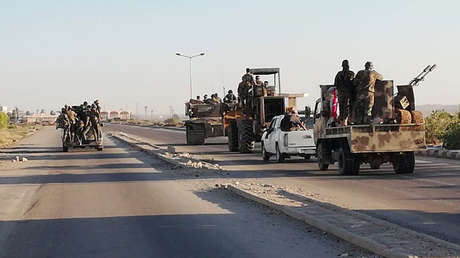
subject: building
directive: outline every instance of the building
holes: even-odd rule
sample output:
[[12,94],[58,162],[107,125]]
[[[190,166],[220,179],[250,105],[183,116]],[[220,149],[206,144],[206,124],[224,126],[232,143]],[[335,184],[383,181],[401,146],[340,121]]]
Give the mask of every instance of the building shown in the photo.
[[130,120],[131,118],[131,112],[125,111],[121,111],[120,114],[120,120]]
[[0,112],[2,112],[6,114],[8,113],[8,110],[6,106],[1,106],[0,104]]
[[51,125],[55,124],[55,122],[58,116],[56,115],[37,114],[33,114],[35,115],[29,115],[23,116],[23,122],[29,124],[44,124]]
[[119,112],[117,111],[110,111],[109,115],[109,119],[117,119],[121,118],[119,116]]
[[100,116],[102,121],[107,121],[109,118],[109,112],[107,111],[101,111]]

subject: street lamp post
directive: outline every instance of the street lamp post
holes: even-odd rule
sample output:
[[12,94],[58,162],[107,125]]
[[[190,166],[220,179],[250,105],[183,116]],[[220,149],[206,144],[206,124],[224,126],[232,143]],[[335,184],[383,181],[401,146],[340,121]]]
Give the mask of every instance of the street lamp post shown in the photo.
[[206,54],[202,52],[202,53],[190,56],[181,54],[182,53],[176,52],[176,55],[179,56],[184,57],[189,59],[189,64],[190,76],[189,80],[190,92],[190,98],[191,100],[193,96],[192,87],[192,60],[194,57],[203,56]]

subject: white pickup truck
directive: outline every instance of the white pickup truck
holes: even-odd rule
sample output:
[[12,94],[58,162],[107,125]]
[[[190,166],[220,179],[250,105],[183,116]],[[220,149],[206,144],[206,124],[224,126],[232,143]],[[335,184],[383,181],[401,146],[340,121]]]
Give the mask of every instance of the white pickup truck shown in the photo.
[[313,138],[313,129],[307,127],[307,130],[287,131],[282,131],[280,127],[284,115],[274,116],[269,126],[265,131],[261,138],[262,148],[262,155],[264,160],[268,161],[273,154],[276,158],[276,161],[283,162],[285,158],[292,156],[301,156],[307,159],[316,154],[316,149]]

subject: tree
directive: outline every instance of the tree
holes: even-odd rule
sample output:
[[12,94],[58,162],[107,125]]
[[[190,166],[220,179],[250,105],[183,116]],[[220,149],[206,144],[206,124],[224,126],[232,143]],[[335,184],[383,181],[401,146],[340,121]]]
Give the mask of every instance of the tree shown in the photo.
[[0,112],[0,129],[5,128],[8,126],[9,122],[9,118],[4,112]]
[[426,137],[427,143],[438,144],[445,139],[448,130],[455,130],[455,125],[457,125],[460,121],[458,114],[452,114],[443,110],[439,111],[433,111],[431,115],[425,119]]

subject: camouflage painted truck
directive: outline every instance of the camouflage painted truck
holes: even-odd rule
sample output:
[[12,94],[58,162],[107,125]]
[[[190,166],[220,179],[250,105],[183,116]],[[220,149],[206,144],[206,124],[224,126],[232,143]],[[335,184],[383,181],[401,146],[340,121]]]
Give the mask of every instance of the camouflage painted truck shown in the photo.
[[185,114],[190,118],[185,121],[186,135],[186,143],[189,145],[201,145],[205,143],[205,139],[209,137],[214,137],[223,136],[222,109],[222,103],[200,103],[187,102],[185,105]]
[[372,169],[378,169],[382,163],[391,163],[396,174],[409,174],[414,172],[415,162],[415,152],[426,149],[424,119],[422,113],[415,110],[415,101],[413,89],[424,77],[427,73],[434,69],[435,65],[425,68],[424,72],[418,76],[407,85],[397,86],[398,92],[396,96],[393,94],[394,90],[393,81],[377,81],[375,88],[375,97],[371,124],[366,124],[343,126],[334,126],[331,103],[335,103],[336,90],[333,85],[321,85],[321,98],[316,101],[314,116],[314,140],[316,145],[317,159],[320,170],[327,170],[330,164],[338,163],[339,172],[344,175],[354,175],[359,173],[361,164],[368,163]]

